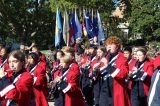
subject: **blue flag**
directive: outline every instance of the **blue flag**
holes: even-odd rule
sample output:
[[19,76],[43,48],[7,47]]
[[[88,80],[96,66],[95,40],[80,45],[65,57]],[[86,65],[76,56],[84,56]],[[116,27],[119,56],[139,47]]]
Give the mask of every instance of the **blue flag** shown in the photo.
[[93,36],[96,37],[94,36],[98,37],[98,23],[97,16],[93,16],[92,20],[93,19],[92,25],[93,27]]
[[60,14],[58,10],[58,9],[57,7],[56,17],[56,21],[55,34],[55,47],[60,48],[61,47],[60,42],[61,44],[62,34],[62,26]]
[[77,31],[76,36],[76,40],[78,38],[82,38],[82,27],[79,21],[76,10],[75,11],[75,20]]
[[73,33],[74,32],[71,39],[73,39],[71,40],[75,42],[76,38],[76,35],[78,31],[78,30],[75,20],[75,16],[73,12],[72,14],[71,20],[70,24],[73,29]]
[[84,10],[84,16],[86,28],[88,39],[94,38],[93,37],[93,29],[91,17],[90,16],[88,11],[86,14]]
[[98,24],[98,31],[99,29],[98,34],[98,43],[99,43],[105,39],[102,27],[100,16],[99,12],[97,11]]

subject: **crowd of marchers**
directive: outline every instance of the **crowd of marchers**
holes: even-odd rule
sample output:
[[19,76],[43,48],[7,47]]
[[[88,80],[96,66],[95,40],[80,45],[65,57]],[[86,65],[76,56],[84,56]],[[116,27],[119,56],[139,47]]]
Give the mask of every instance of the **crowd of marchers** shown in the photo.
[[46,56],[40,52],[38,44],[33,43],[30,47],[26,48],[24,43],[20,43],[19,50],[8,51],[4,44],[0,44],[0,106],[48,106],[48,100],[53,99],[55,103],[53,104],[56,106],[159,106],[160,104],[159,100],[160,94],[160,58],[159,54],[156,58],[152,58],[148,56],[148,48],[144,46],[134,47],[123,47],[121,39],[115,36],[111,36],[100,44],[95,41],[97,40],[91,40],[89,44],[86,48],[81,45],[83,39],[77,38],[74,47],[65,46],[58,50],[56,50],[50,45],[50,56]]

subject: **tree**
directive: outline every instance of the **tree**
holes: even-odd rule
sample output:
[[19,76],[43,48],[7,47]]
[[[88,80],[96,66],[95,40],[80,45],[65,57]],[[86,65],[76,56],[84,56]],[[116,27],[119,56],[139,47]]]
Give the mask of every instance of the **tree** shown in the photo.
[[[50,6],[53,12],[56,12],[56,9],[57,7],[61,9],[62,13],[66,8],[66,10],[70,10],[71,11],[75,8],[79,10],[80,13],[82,13],[83,9],[88,9],[86,10],[91,11],[93,9],[95,11],[97,11],[98,10],[100,14],[103,21],[107,22],[107,24],[111,24],[109,23],[112,22],[110,18],[111,14],[112,11],[114,10],[113,3],[111,0],[49,0],[50,2]],[[116,27],[112,27],[115,28],[116,30]]]
[[[49,2],[42,0],[1,0],[0,3],[0,37],[1,35],[3,39],[6,39],[6,37],[9,37],[13,38],[18,41],[23,41],[29,43],[33,40],[37,41],[38,43],[41,42],[40,45],[44,41],[44,37],[46,40],[50,40],[52,36],[51,35],[51,23],[53,20],[53,15],[54,15],[49,7]],[[44,43],[46,43],[45,41]]]
[[141,34],[142,37],[148,39],[150,39],[154,37],[160,37],[159,32],[160,34],[160,0],[130,0],[131,6],[129,10],[131,13],[129,17],[128,18],[128,19],[130,23],[130,27],[132,34],[132,35],[137,34]]

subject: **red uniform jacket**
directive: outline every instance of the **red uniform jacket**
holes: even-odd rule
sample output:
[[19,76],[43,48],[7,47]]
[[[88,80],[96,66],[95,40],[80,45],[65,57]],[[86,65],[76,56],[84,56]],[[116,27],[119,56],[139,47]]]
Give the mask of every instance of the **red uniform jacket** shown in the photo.
[[60,61],[58,60],[56,61],[54,61],[52,65],[52,70],[55,71],[59,68],[59,65]]
[[115,61],[115,66],[116,70],[110,75],[114,78],[113,82],[114,80],[113,85],[113,94],[114,106],[129,106],[131,105],[127,91],[125,80],[127,77],[129,70],[128,64],[126,59],[122,53],[120,53],[119,52],[118,57]]
[[46,56],[40,52],[39,55],[40,55],[39,59],[40,57],[40,61],[45,62],[46,62]]
[[[143,78],[143,82],[144,92],[147,97],[148,96],[149,86],[150,88],[151,79],[154,69],[152,62],[148,60],[149,61],[145,61],[143,68],[144,74],[142,75],[146,77]],[[148,75],[145,75],[146,74]]]
[[129,69],[129,71],[132,71],[132,69],[136,63],[136,60],[135,59],[131,59],[129,63],[128,61]]
[[67,84],[68,84],[66,88],[64,90],[63,88],[63,92],[65,93],[65,106],[83,106],[84,102],[84,101],[81,90],[79,86],[79,82],[80,72],[78,65],[76,63],[72,63],[71,68],[70,66],[69,71],[66,77],[67,79]]
[[[4,65],[4,69],[6,72],[9,68],[9,65],[7,60]],[[3,60],[1,57],[0,59],[0,65],[3,64],[2,60]],[[6,60],[4,60],[4,61],[5,61]]]
[[35,96],[36,106],[48,106],[48,103],[46,98],[48,95],[47,81],[45,69],[44,71],[43,68],[39,65],[37,65],[33,73],[32,74],[34,78],[34,90]]
[[32,93],[33,89],[33,76],[29,74],[31,73],[26,72],[23,72],[20,76],[18,80],[15,85],[11,84],[7,86],[2,90],[0,91],[1,97],[7,97],[7,98],[15,101],[16,102],[16,106],[30,106],[31,96],[33,92]]
[[159,65],[160,67],[160,55],[158,55],[155,59],[153,63],[154,65],[154,69],[156,69]]
[[[8,80],[12,80],[11,79],[13,73],[14,72],[9,69],[9,65],[10,64],[6,63],[8,68],[3,67],[5,68],[3,69],[7,69],[7,71],[5,70],[7,72],[6,76]],[[5,97],[0,97],[1,104],[2,106],[6,106],[6,101]],[[0,78],[0,80],[1,80],[1,79]]]
[[47,64],[46,60],[46,56],[40,52],[39,54],[40,64],[39,65],[43,68],[45,69],[43,70],[46,70],[46,66]]
[[149,61],[153,64],[154,62],[154,58],[148,57]]
[[[136,60],[132,58],[128,63],[129,67],[129,71],[131,72],[137,61]],[[133,81],[129,80],[129,85],[128,86],[130,92],[131,90],[131,88],[132,82]]]
[[79,61],[80,65],[79,63],[80,67],[83,65],[86,65],[87,61],[91,61],[90,60],[89,56],[81,56]]
[[[96,58],[92,61],[91,65],[90,74],[92,74],[93,68],[96,63],[100,63],[100,65],[98,69],[98,73],[100,72],[102,67],[104,67],[105,63],[101,62],[101,59],[97,60],[97,57],[94,57]],[[97,74],[97,75],[98,75],[99,74]]]
[[90,74],[92,73],[94,64],[97,63],[97,56],[95,56],[95,58],[94,56],[92,60],[90,60],[91,63]]

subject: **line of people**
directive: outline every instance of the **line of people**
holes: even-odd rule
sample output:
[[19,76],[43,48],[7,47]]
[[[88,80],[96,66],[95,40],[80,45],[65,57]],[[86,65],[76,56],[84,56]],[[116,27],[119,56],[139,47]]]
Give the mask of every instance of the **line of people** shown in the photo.
[[[154,92],[159,91],[158,86],[159,72],[159,68],[160,64],[159,59],[156,58],[155,60],[147,56],[147,48],[143,47],[136,48],[136,51],[134,51],[134,57],[132,54],[132,47],[126,47],[122,50],[122,43],[119,38],[115,36],[111,36],[105,41],[105,45],[101,46],[90,44],[88,48],[85,49],[83,53],[77,55],[79,56],[75,60],[73,48],[69,47],[65,47],[61,49],[63,50],[57,52],[57,61],[53,65],[53,67],[58,67],[62,63],[63,59],[66,55],[71,55],[70,59],[72,59],[72,63],[78,64],[80,73],[76,79],[80,83],[76,82],[77,87],[80,88],[83,98],[79,99],[79,101],[84,100],[84,105],[91,106],[156,106],[155,104],[159,105],[158,98],[159,94]],[[78,101],[76,105],[71,105],[65,104],[69,101],[66,100],[66,94],[62,91],[66,86],[63,89],[64,83],[68,85],[68,80],[57,77],[57,75],[62,77],[65,72],[62,66],[61,68],[53,71],[54,75],[53,80],[57,82],[54,87],[56,95],[55,98],[55,102],[56,106],[82,106]],[[71,102],[77,101],[73,99],[80,98],[73,94],[80,91],[75,92],[70,96],[74,101]],[[60,101],[63,96],[63,105],[61,101]],[[63,74],[57,74],[61,72]],[[71,89],[69,87],[69,92]],[[155,72],[155,75],[152,74]],[[74,95],[73,98],[71,96]],[[57,91],[55,90],[60,89]],[[55,69],[57,68],[52,68]],[[58,92],[58,97],[57,95]]]
[[[54,97],[55,106],[159,106],[159,85],[160,55],[155,60],[147,56],[147,49],[144,47],[139,47],[134,51],[135,55],[133,56],[131,47],[126,47],[122,49],[122,43],[120,39],[115,36],[111,36],[105,41],[104,45],[91,44],[82,51],[83,47],[81,47],[80,43],[73,48],[71,47],[64,47],[56,52],[56,60],[52,64],[51,70],[48,70],[48,66],[45,55],[41,53],[37,45],[33,44],[25,51],[24,44],[20,44],[20,50],[12,51],[11,53],[7,53],[7,49],[4,47],[0,47],[0,106],[48,106],[48,101],[47,99],[48,95],[53,95]],[[50,78],[47,84],[47,77],[50,72]],[[31,49],[31,52],[27,51]]]
[[38,50],[38,46],[34,44],[31,48],[31,52],[29,53],[24,52],[24,45],[20,43],[20,50],[16,50],[9,53],[8,53],[6,48],[4,47],[6,46],[2,46],[0,50],[0,106],[48,106],[48,102],[47,99],[48,95],[48,91],[46,73],[46,59],[44,55]]

